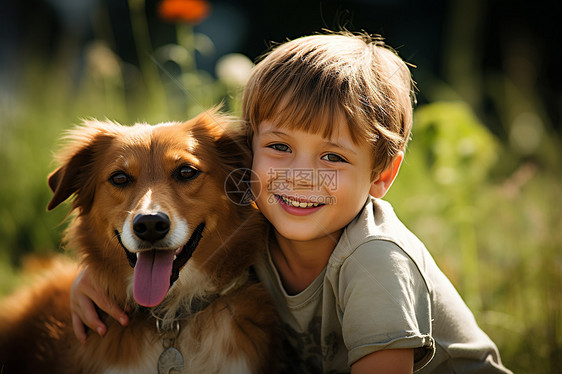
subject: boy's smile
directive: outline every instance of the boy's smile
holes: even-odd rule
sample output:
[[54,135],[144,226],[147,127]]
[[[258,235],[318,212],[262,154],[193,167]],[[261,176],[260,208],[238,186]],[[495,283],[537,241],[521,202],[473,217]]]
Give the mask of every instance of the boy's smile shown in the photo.
[[258,207],[275,228],[277,234],[288,240],[305,241],[313,241],[331,236],[336,242],[342,229],[358,214],[367,199],[371,185],[372,155],[370,148],[366,143],[358,145],[353,142],[346,123],[342,122],[334,125],[333,137],[327,139],[318,134],[277,126],[265,120],[260,124],[258,133],[254,134],[252,145],[254,156],[252,169],[260,180],[260,191],[253,191]]
[[308,201],[303,199],[297,199],[286,196],[274,195],[280,199],[282,203],[287,204],[285,205],[301,208],[306,208],[317,207],[324,204],[322,204],[315,202]]
[[277,198],[278,202],[281,206],[287,213],[295,215],[300,216],[311,214],[319,210],[322,206],[326,205],[317,202],[313,202],[309,200],[305,199],[298,199],[298,198],[279,195],[273,195]]

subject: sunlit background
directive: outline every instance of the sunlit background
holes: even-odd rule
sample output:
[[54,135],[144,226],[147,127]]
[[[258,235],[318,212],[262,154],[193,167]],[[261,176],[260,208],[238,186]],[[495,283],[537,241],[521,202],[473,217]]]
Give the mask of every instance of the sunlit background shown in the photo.
[[419,90],[413,135],[403,168],[388,197],[405,223],[423,240],[443,270],[449,276],[475,314],[481,326],[498,345],[505,364],[517,373],[560,373],[562,365],[562,191],[561,182],[562,62],[560,13],[553,1],[461,0],[412,1],[402,0],[309,1],[97,0],[28,0],[0,1],[0,296],[29,280],[29,273],[50,254],[61,252],[60,239],[67,210],[63,207],[47,214],[45,207],[51,196],[45,178],[53,168],[52,155],[64,130],[89,117],[112,119],[125,124],[186,119],[220,102],[229,112],[240,113],[240,93],[254,61],[274,43],[328,29],[377,32],[410,64]]

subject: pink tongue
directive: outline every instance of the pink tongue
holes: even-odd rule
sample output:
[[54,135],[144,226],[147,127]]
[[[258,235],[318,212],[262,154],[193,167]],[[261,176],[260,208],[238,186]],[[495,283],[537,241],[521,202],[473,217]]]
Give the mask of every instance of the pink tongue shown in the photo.
[[161,303],[165,296],[170,286],[170,279],[175,252],[172,250],[150,250],[152,251],[143,252],[139,254],[134,270],[134,281],[133,296],[137,303],[143,306],[152,307]]

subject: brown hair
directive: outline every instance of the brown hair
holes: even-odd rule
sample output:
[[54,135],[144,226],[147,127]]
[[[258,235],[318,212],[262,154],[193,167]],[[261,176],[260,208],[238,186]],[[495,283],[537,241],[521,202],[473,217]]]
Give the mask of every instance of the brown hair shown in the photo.
[[278,45],[257,64],[250,77],[244,93],[242,116],[249,125],[249,136],[258,131],[259,124],[265,120],[273,121],[276,126],[299,129],[305,131],[320,133],[325,137],[331,137],[334,121],[346,119],[353,141],[357,144],[365,140],[372,146],[374,163],[373,171],[376,175],[388,167],[398,151],[404,150],[410,136],[414,98],[412,81],[409,69],[396,53],[385,45],[380,37],[362,33],[339,32],[304,37]]

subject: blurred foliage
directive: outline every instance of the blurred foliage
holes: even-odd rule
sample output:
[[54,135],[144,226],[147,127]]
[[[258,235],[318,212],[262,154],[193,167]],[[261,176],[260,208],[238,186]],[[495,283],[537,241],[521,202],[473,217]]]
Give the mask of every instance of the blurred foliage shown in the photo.
[[387,196],[404,222],[422,239],[440,266],[455,285],[475,315],[480,325],[498,345],[505,364],[515,372],[556,373],[562,360],[562,253],[562,233],[559,228],[562,217],[559,201],[562,193],[561,177],[558,171],[561,155],[548,150],[559,147],[560,138],[554,133],[543,139],[543,147],[536,147],[536,154],[518,153],[509,142],[502,143],[489,132],[464,102],[437,102],[417,108],[412,140],[398,178]]
[[[482,327],[498,345],[505,364],[516,372],[557,373],[562,360],[562,240],[560,198],[562,192],[559,168],[561,159],[559,135],[547,130],[540,108],[528,108],[505,123],[508,139],[498,139],[490,133],[468,104],[456,96],[454,101],[440,100],[417,108],[413,134],[400,175],[387,196],[404,222],[421,238],[472,309]],[[209,53],[214,46],[207,37],[195,34],[188,23],[177,24],[177,42],[152,51],[142,13],[135,0],[131,16],[139,52],[140,68],[124,64],[101,38],[87,47],[79,84],[67,70],[65,62],[50,65],[30,54],[24,65],[25,77],[9,104],[2,102],[0,130],[0,164],[3,172],[0,181],[0,294],[5,294],[22,282],[22,265],[29,254],[44,255],[58,251],[68,207],[58,208],[48,214],[45,209],[51,195],[45,179],[55,166],[50,162],[63,131],[86,117],[109,118],[125,124],[186,119],[221,102],[227,110],[237,113],[242,86],[252,63],[242,55],[225,56],[217,66],[217,79],[195,67],[194,52]],[[517,112],[503,101],[504,112]]]

